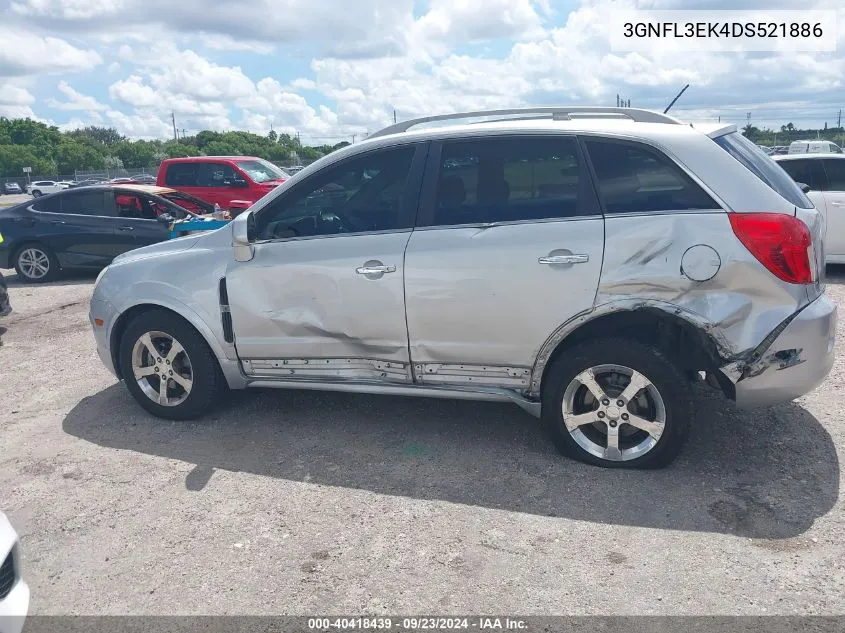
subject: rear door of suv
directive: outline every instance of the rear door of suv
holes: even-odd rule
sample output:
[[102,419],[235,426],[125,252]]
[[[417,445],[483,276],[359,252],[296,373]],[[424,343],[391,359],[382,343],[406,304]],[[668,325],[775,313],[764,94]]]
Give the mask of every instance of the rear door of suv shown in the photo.
[[431,143],[417,224],[408,244],[405,260],[405,290],[410,352],[416,382],[435,384],[465,384],[517,388],[529,388],[531,368],[543,343],[564,321],[593,307],[604,254],[604,222],[575,136],[539,136],[491,136]]

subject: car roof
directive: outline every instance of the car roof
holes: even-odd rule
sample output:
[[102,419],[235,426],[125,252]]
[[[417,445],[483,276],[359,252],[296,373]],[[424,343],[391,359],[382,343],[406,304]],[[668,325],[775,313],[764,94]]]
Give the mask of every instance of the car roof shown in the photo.
[[168,193],[176,193],[175,189],[153,185],[115,183],[107,188],[126,190],[154,195],[162,195]]
[[189,162],[211,162],[219,160],[230,160],[234,161],[239,160],[262,160],[258,157],[252,156],[199,156],[197,157],[188,157],[172,158],[166,159],[162,162],[172,163]]

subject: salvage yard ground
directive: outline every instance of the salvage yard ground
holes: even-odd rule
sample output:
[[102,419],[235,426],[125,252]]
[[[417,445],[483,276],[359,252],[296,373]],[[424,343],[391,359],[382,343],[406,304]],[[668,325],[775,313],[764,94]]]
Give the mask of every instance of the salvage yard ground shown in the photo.
[[[209,418],[189,423],[168,422],[147,416],[99,362],[86,316],[93,277],[71,278],[46,286],[24,286],[5,270],[15,313],[0,322],[0,505],[20,533],[34,614],[494,613],[499,614],[845,614],[845,511],[840,494],[845,446],[845,317],[839,323],[836,364],[825,385],[795,403],[744,413],[705,389],[697,390],[699,414],[685,452],[669,469],[651,472],[605,471],[559,457],[535,420],[513,405],[278,390],[235,395]],[[829,270],[829,293],[845,306],[845,269]]]

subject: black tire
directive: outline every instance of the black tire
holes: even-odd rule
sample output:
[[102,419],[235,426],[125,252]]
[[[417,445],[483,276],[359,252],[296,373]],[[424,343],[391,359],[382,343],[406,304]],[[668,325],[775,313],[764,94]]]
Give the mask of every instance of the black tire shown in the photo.
[[[142,407],[155,416],[173,420],[187,420],[199,417],[213,407],[227,387],[217,360],[205,340],[192,325],[174,313],[162,310],[152,310],[135,317],[128,325],[120,341],[119,360],[122,375],[129,391]],[[169,406],[154,402],[144,391],[134,376],[132,358],[134,346],[144,334],[151,332],[161,332],[170,336],[181,344],[189,358],[193,384],[187,396],[181,403]]]
[[39,190],[33,190],[32,195],[35,198],[41,197],[43,195],[41,191]]
[[[690,384],[683,372],[661,351],[643,343],[626,339],[617,338],[584,342],[564,351],[548,369],[544,382],[542,396],[542,421],[559,451],[563,454],[589,464],[611,468],[658,468],[668,465],[678,454],[686,441],[694,411]],[[574,386],[571,397],[575,400],[579,399],[587,412],[592,414],[591,408],[601,409],[599,401],[592,401],[592,393],[586,393],[575,377],[590,368],[597,368],[603,365],[614,365],[634,370],[649,380],[662,401],[665,420],[659,439],[647,450],[638,456],[633,452],[622,458],[624,451],[617,454],[616,459],[595,455],[580,444],[578,440],[595,448],[601,440],[601,429],[604,428],[606,446],[607,425],[612,423],[620,434],[628,434],[620,440],[620,449],[627,440],[633,448],[641,441],[644,447],[653,441],[653,437],[623,421],[624,416],[640,412],[640,404],[655,408],[655,399],[650,391],[641,390],[636,398],[620,407],[611,401],[603,420],[577,427],[580,434],[570,433],[564,421],[564,397],[571,382]],[[605,370],[602,380],[622,380],[621,373]],[[606,382],[602,387],[607,389],[610,401],[617,396],[612,385]]]
[[[19,280],[29,283],[42,283],[54,280],[58,275],[60,271],[60,265],[55,255],[52,250],[40,243],[29,243],[23,245],[16,250],[13,259],[14,267],[17,273]],[[26,265],[21,263],[21,259],[28,253],[32,252],[41,253],[46,260],[48,267],[46,274],[34,277],[28,271],[32,269]]]

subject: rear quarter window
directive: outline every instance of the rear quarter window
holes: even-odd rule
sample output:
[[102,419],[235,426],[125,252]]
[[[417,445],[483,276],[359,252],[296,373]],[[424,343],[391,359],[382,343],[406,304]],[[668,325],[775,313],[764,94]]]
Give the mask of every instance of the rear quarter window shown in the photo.
[[801,190],[789,174],[772,159],[764,153],[752,142],[737,132],[732,132],[714,139],[714,142],[726,151],[741,164],[790,203],[797,207],[807,209],[814,208],[813,204]]
[[679,167],[668,157],[654,149],[638,143],[606,140],[586,140],[586,145],[596,175],[598,192],[606,212],[611,214],[720,209],[719,205]]

